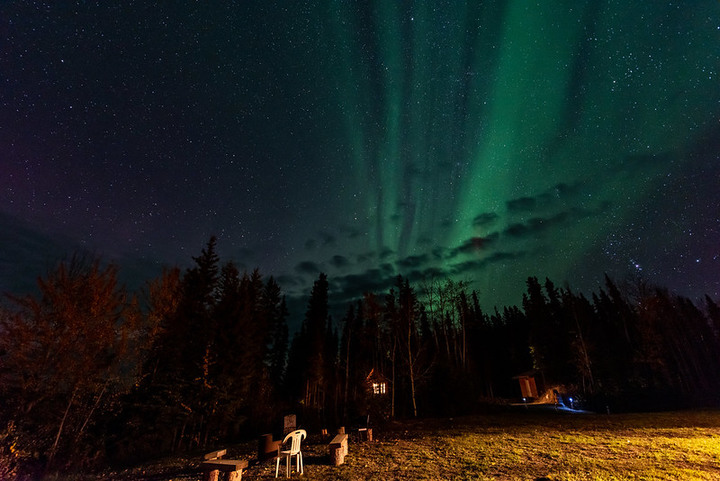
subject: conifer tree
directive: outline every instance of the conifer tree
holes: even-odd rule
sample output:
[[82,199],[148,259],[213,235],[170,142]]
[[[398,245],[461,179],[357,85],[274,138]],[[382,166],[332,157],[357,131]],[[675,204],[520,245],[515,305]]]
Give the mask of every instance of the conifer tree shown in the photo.
[[263,301],[268,333],[266,342],[267,346],[265,363],[268,365],[270,381],[272,385],[273,392],[278,395],[283,384],[288,346],[288,329],[287,322],[288,312],[284,297],[279,286],[273,277],[270,277],[264,286]]
[[147,371],[153,373],[140,388],[150,398],[148,415],[154,414],[155,429],[160,439],[158,449],[164,451],[198,447],[206,443],[209,430],[208,418],[205,414],[214,403],[217,385],[212,377],[217,350],[215,334],[218,328],[213,312],[218,301],[219,259],[215,251],[216,241],[212,236],[199,257],[192,257],[196,264],[186,271],[180,283],[180,295],[175,312],[166,312],[167,317],[161,320],[159,333],[155,339]]
[[304,406],[308,417],[315,417],[315,421],[319,421],[325,406],[325,398],[328,386],[326,363],[329,322],[328,293],[329,287],[327,276],[321,272],[313,285],[304,319],[298,332],[294,335],[289,352],[286,379],[287,391],[293,400]]

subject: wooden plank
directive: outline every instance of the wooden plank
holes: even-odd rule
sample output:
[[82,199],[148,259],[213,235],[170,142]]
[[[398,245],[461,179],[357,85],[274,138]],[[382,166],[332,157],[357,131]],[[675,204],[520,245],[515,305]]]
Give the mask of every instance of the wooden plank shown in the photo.
[[220,449],[222,450],[218,450],[205,454],[204,456],[204,460],[214,460],[218,459],[227,454],[227,449]]
[[214,470],[218,470],[224,472],[228,472],[237,471],[248,467],[248,460],[226,460],[220,459],[218,460],[214,460],[206,461],[201,464],[201,468],[203,471]]
[[332,446],[333,445],[341,446],[343,443],[347,441],[348,435],[346,434],[337,434],[329,444]]

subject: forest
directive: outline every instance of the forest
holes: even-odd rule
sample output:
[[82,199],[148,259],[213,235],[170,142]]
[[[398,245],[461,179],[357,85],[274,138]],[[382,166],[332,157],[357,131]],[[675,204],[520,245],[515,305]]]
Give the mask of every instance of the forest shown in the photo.
[[88,470],[99,466],[126,465],[173,453],[188,452],[277,431],[284,415],[294,413],[305,428],[326,428],[402,418],[445,417],[482,412],[483,408],[522,400],[516,376],[531,371],[540,374],[545,386],[560,386],[587,409],[602,412],[648,411],[709,406],[720,401],[720,305],[707,295],[701,304],[641,281],[619,283],[606,276],[604,286],[588,296],[534,277],[528,278],[521,305],[485,311],[464,282],[435,278],[414,285],[399,275],[388,292],[369,292],[348,306],[342,319],[332,319],[328,304],[329,278],[321,273],[313,283],[300,329],[290,334],[285,296],[275,279],[257,271],[241,273],[232,261],[221,262],[212,237],[188,269],[168,268],[137,293],[129,293],[118,281],[118,266],[77,255],[39,279],[37,294],[7,295],[0,311],[0,479],[24,474]]

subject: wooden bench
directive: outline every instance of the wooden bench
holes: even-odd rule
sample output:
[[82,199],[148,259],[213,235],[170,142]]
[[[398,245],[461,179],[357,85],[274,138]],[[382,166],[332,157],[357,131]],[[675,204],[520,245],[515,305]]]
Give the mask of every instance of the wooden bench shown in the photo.
[[348,434],[337,434],[331,441],[329,444],[329,452],[332,464],[336,466],[343,464],[345,456],[348,454]]
[[358,431],[358,435],[361,441],[367,441],[371,442],[373,439],[373,429],[371,428],[359,428]]
[[228,453],[226,449],[222,449],[220,450],[213,451],[204,455],[204,460],[207,461],[212,460],[216,460],[221,458]]
[[218,481],[220,473],[227,473],[227,481],[241,481],[242,477],[242,471],[248,467],[248,463],[247,460],[230,460],[217,459],[205,461],[200,466],[203,473],[203,481]]
[[273,440],[273,434],[264,434],[259,438],[258,443],[258,461],[261,462],[277,457],[281,444],[281,440]]

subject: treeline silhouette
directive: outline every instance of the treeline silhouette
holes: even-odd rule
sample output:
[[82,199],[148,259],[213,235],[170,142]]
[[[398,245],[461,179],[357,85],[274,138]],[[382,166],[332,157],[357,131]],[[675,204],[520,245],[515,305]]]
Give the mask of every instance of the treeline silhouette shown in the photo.
[[399,275],[389,292],[369,293],[347,307],[346,315],[334,322],[328,311],[328,278],[321,273],[313,284],[301,327],[289,341],[285,297],[276,281],[257,272],[241,273],[232,262],[221,263],[212,237],[189,270],[167,269],[136,296],[117,284],[117,267],[76,256],[40,280],[38,295],[9,296],[0,317],[0,479],[134,462],[171,453],[191,452],[278,431],[283,414],[296,413],[305,427],[326,428],[392,419],[419,416],[452,416],[481,411],[484,407],[520,400],[520,390],[515,375],[532,370],[548,386],[560,386],[580,400],[585,408],[598,411],[656,410],[704,406],[717,403],[720,393],[717,377],[720,366],[720,307],[707,295],[702,309],[686,298],[640,282],[621,288],[606,275],[605,286],[588,297],[531,276],[521,305],[484,312],[475,293],[462,282],[432,279],[414,286]]

